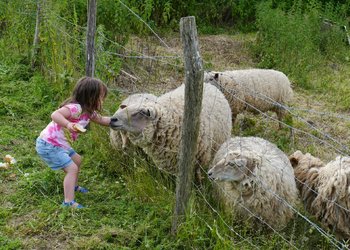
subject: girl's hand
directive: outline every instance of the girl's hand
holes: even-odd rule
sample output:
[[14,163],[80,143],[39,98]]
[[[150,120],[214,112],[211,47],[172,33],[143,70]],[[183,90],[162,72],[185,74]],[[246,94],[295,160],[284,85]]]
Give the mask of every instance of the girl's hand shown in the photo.
[[77,132],[77,131],[74,127],[74,123],[68,122],[66,126],[67,129],[71,132]]

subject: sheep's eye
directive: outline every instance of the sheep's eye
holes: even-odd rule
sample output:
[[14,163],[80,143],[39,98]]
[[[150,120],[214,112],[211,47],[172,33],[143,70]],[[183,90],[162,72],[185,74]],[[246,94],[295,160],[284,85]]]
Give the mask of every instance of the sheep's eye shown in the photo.
[[140,110],[139,113],[140,114],[144,116],[150,117],[150,111],[148,110]]
[[228,164],[228,165],[233,167],[236,166],[235,162],[233,162],[229,161]]

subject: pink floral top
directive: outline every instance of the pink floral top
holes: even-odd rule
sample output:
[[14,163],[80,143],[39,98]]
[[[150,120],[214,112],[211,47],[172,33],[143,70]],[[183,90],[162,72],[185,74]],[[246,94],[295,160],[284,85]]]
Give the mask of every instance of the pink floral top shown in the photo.
[[[53,145],[67,149],[71,148],[69,141],[75,141],[78,136],[78,132],[71,132],[57,124],[52,120],[47,126],[41,133],[39,137],[40,138]],[[85,128],[89,123],[91,117],[92,116],[86,113],[82,113],[82,109],[79,103],[70,103],[63,106],[69,109],[71,114],[67,120],[74,123],[78,123]]]

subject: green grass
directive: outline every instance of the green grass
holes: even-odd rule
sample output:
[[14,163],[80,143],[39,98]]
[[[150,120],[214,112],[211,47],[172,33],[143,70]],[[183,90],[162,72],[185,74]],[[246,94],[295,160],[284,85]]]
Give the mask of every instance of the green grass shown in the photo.
[[[49,121],[51,113],[68,94],[68,90],[61,92],[62,87],[49,81],[38,73],[28,72],[28,68],[23,64],[7,65],[0,65],[0,83],[1,87],[0,104],[0,158],[7,154],[14,156],[18,162],[7,170],[0,169],[0,249],[44,249],[48,248],[77,249],[252,249],[256,246],[261,249],[290,249],[290,245],[281,238],[291,240],[296,247],[302,249],[330,249],[335,248],[302,218],[298,217],[289,224],[287,228],[278,234],[264,228],[256,228],[224,212],[212,196],[210,183],[205,179],[202,191],[194,189],[188,211],[187,220],[180,224],[177,237],[173,237],[170,233],[175,195],[175,178],[159,172],[145,154],[138,150],[129,150],[126,155],[122,151],[113,150],[109,144],[109,129],[92,124],[88,132],[74,144],[74,148],[84,157],[79,183],[92,191],[86,195],[78,194],[76,200],[88,208],[81,210],[62,209],[60,205],[63,199],[63,173],[52,171],[39,159],[35,152],[35,139]],[[326,147],[304,135],[295,134],[292,139],[289,129],[277,130],[277,121],[272,121],[267,118],[246,114],[239,118],[233,129],[233,134],[247,136],[251,135],[263,137],[275,143],[287,154],[299,149],[321,156],[327,152]],[[348,80],[349,65],[343,64],[336,77],[325,73],[319,78],[311,78],[318,84],[327,86],[327,92],[295,88],[296,96],[302,100],[293,104],[299,106],[309,102],[322,103],[323,110],[342,111],[347,109],[348,99],[341,96],[350,91]],[[105,114],[113,114],[122,96],[117,91],[112,91],[105,102]],[[302,122],[294,118],[284,121],[294,127],[318,135]],[[346,138],[341,129],[350,125],[345,123],[338,127],[332,127],[334,120],[329,120],[324,126],[334,129],[334,136]],[[66,84],[72,87],[73,80]],[[300,206],[300,211],[307,215]]]

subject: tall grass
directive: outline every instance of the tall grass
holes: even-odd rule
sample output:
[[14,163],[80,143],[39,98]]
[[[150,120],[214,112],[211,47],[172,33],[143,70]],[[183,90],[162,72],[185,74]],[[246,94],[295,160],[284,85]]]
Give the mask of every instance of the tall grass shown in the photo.
[[[306,88],[316,88],[321,86],[316,86],[310,81],[309,76],[314,72],[328,70],[329,63],[346,63],[349,59],[349,47],[344,40],[345,34],[341,29],[340,25],[345,25],[346,21],[339,8],[331,4],[322,5],[319,1],[295,1],[291,8],[285,11],[278,7],[274,9],[271,2],[265,2],[258,5],[257,20],[257,25],[259,30],[257,43],[255,48],[258,58],[260,67],[269,68],[277,68],[289,75],[295,82],[299,86]],[[327,25],[326,20],[332,20],[332,24]]]

